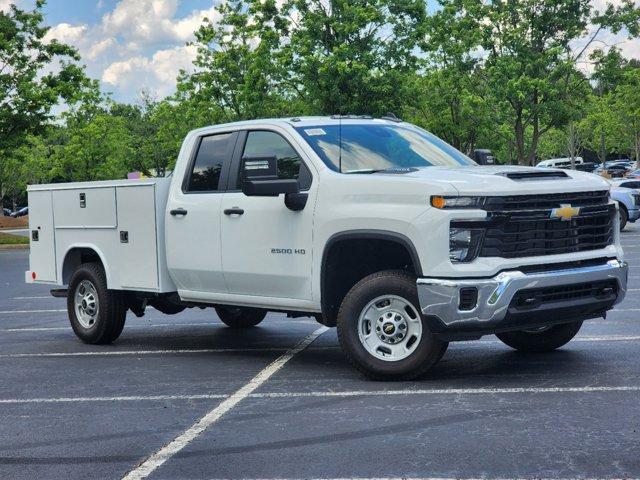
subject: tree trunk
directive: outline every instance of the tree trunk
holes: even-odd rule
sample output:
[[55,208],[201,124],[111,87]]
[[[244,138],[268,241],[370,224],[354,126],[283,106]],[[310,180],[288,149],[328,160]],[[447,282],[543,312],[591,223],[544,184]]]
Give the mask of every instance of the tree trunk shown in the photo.
[[526,165],[525,146],[525,129],[522,120],[521,113],[518,111],[514,127],[515,138],[516,160],[519,165]]

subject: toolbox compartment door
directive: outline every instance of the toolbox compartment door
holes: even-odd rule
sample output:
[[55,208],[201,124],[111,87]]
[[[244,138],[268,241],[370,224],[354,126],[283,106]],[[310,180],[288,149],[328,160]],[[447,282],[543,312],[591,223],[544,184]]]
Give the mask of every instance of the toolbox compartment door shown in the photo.
[[120,282],[122,289],[143,290],[157,290],[159,286],[158,277],[158,260],[156,222],[155,185],[140,185],[138,186],[117,187],[117,198],[118,234],[116,256],[119,266]]
[[117,228],[116,201],[116,188],[109,186],[96,187],[53,190],[53,196],[54,210],[56,214],[55,224],[57,229],[82,228]]
[[51,190],[28,191],[28,201],[30,214],[29,219],[30,253],[29,252],[30,270],[35,273],[37,281],[50,282],[56,282],[57,278],[56,267],[56,257],[52,195]]

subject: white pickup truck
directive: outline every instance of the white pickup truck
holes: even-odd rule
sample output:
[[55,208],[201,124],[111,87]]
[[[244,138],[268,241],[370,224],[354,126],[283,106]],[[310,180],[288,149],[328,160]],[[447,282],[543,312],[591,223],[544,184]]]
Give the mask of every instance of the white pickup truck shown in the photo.
[[121,334],[128,309],[141,316],[147,305],[172,315],[188,307],[214,307],[223,322],[234,329],[257,325],[269,311],[285,312],[292,317],[311,316],[327,326],[336,326],[343,351],[354,366],[372,378],[412,378],[425,372],[442,357],[450,341],[476,339],[491,333],[515,349],[536,352],[559,348],[575,336],[584,320],[603,316],[625,297],[627,270],[619,240],[617,205],[610,199],[608,182],[593,175],[574,171],[496,166],[482,167],[427,131],[393,118],[343,116],[256,120],[206,127],[187,134],[171,178],[29,186],[31,250],[26,282],[68,286],[51,292],[66,297],[71,325],[78,337],[88,343],[111,343]]

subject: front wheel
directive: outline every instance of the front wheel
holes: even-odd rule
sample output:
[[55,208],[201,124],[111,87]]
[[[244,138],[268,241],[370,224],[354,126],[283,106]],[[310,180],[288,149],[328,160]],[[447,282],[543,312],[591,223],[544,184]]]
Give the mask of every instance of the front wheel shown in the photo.
[[260,309],[247,307],[218,306],[215,309],[221,321],[231,328],[238,329],[249,328],[258,325],[265,317],[268,311]]
[[102,266],[97,263],[85,263],[77,267],[70,280],[67,297],[68,316],[72,327],[75,333],[83,342],[91,344],[107,344],[116,340],[120,335],[125,324],[127,308],[122,293],[117,291],[107,289],[106,277]]
[[582,326],[582,322],[575,322],[536,329],[511,332],[500,333],[496,335],[501,341],[512,348],[523,352],[534,353],[549,352],[561,347],[574,338]]
[[345,354],[354,367],[369,378],[378,379],[412,379],[425,373],[442,358],[448,344],[438,340],[433,336],[420,312],[415,277],[402,271],[382,271],[368,276],[359,282],[348,292],[343,301],[337,317],[338,338]]

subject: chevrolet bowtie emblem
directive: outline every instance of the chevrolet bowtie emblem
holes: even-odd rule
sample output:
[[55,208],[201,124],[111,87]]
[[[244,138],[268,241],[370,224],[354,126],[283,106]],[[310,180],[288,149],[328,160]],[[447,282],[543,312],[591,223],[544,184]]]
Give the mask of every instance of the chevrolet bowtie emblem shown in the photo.
[[568,204],[561,204],[560,208],[556,208],[551,211],[550,218],[559,218],[564,221],[569,221],[580,213],[580,207],[573,207]]

